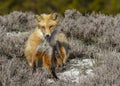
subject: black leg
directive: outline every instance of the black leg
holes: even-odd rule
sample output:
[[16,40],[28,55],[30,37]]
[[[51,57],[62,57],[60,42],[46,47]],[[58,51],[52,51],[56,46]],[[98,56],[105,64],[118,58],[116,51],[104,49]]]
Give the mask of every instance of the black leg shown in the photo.
[[51,60],[51,72],[54,78],[57,79],[58,79],[58,78],[55,71],[56,66],[56,62],[55,64],[56,60],[55,54],[56,48],[54,45],[53,50]]
[[56,80],[60,80],[59,79],[56,74],[55,69],[56,68],[51,68],[51,72],[53,76]]
[[36,72],[36,66],[35,62],[34,62],[32,70],[32,73]]
[[55,53],[56,50],[54,46],[53,48],[51,60],[51,65],[52,63],[51,67],[54,68],[56,67],[56,62],[55,64],[56,60]]
[[58,56],[56,57],[59,58],[61,57],[60,52],[60,42],[58,41],[56,41],[56,45],[55,48]]

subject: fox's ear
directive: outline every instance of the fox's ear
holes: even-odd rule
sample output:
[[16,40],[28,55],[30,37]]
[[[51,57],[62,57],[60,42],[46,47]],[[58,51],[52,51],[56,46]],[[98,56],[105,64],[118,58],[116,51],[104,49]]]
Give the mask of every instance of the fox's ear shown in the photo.
[[42,19],[41,15],[39,16],[40,15],[35,15],[34,18],[38,21],[40,21]]
[[58,13],[53,13],[52,16],[53,21],[54,20],[58,19]]

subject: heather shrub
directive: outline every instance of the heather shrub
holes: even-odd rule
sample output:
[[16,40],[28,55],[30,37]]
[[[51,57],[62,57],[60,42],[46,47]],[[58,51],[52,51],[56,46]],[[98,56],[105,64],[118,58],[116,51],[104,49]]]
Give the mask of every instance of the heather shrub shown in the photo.
[[24,58],[20,59],[22,58],[15,58],[7,59],[7,56],[3,55],[1,55],[1,58],[0,58],[2,62],[2,71],[0,71],[1,75],[0,73],[0,79],[3,85],[4,86],[35,86],[44,85],[44,82],[46,78],[47,72],[43,70],[39,69],[38,69],[35,71],[37,72],[32,74],[31,70],[28,65],[25,59]]
[[0,35],[1,39],[0,40],[0,53],[3,54],[4,54],[11,58],[14,57],[22,57],[23,55],[25,41],[27,40],[29,33],[28,32],[20,33],[7,33],[3,31],[0,31]]
[[120,61],[119,56],[120,54],[115,52],[109,52],[107,51],[100,54],[102,55],[98,55],[101,57],[100,58],[104,59],[102,60],[102,64],[94,69],[95,75],[93,76],[84,77],[84,80],[83,77],[80,81],[79,85],[84,86],[118,86],[120,85],[119,81],[120,83],[120,75],[119,77],[120,73]]
[[2,26],[6,27],[6,31],[9,32],[13,31],[17,32],[21,32],[28,31],[32,29],[36,26],[36,22],[34,18],[34,14],[29,12],[30,13],[26,13],[14,11],[15,12],[13,12],[8,15],[0,16],[0,26]]
[[78,12],[79,11],[73,10],[67,10],[65,13],[65,17],[62,22],[61,25],[63,29],[62,29],[70,38],[73,37],[77,39],[83,40],[84,44],[89,45],[93,44],[103,49],[107,49],[120,51],[119,50],[120,41],[119,43],[120,40],[119,37],[120,32],[119,15],[115,16],[116,17],[109,16],[102,14],[97,14],[93,13],[89,15],[90,14],[83,15]]

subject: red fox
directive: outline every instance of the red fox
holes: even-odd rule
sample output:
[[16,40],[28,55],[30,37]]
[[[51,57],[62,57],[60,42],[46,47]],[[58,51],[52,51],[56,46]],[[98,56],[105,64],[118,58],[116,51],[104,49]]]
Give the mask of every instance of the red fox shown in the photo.
[[[38,25],[35,29],[33,33],[31,33],[31,34],[26,42],[25,47],[25,52],[24,50],[25,55],[30,67],[34,70],[36,69],[36,66],[38,66],[38,62],[40,61],[42,62],[42,66],[48,69],[53,77],[57,79],[58,79],[58,78],[55,72],[55,67],[57,66],[61,66],[66,63],[66,61],[69,55],[68,48],[69,47],[67,39],[64,33],[57,31],[55,27],[57,26],[58,22],[58,17],[56,13],[52,14],[42,14],[39,16],[34,17],[36,18]],[[57,51],[57,56],[56,54]]]

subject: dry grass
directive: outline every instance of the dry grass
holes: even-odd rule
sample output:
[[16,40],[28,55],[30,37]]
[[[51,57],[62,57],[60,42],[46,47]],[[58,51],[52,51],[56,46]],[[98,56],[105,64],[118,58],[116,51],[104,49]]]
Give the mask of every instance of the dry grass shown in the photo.
[[[75,58],[76,57],[81,58],[83,57],[88,58],[92,58],[96,59],[96,63],[94,69],[93,68],[95,75],[93,76],[82,76],[79,83],[74,84],[74,83],[58,81],[56,83],[50,84],[51,86],[55,85],[56,86],[120,86],[120,56],[120,16],[119,14],[114,17],[113,16],[109,16],[102,14],[93,14],[95,13],[83,15],[75,10],[67,10],[65,13],[65,18],[61,21],[59,26],[56,28],[58,28],[64,31],[67,35],[69,39],[71,48],[71,58]],[[46,86],[47,84],[48,83],[44,83],[46,79],[46,72],[38,68],[37,72],[36,73],[32,75],[31,70],[30,70],[26,61],[23,54],[24,44],[31,31],[33,30],[36,25],[36,21],[34,19],[34,14],[30,13],[14,12],[8,15],[2,16],[0,16],[0,68],[0,84],[2,83],[3,86]]]

